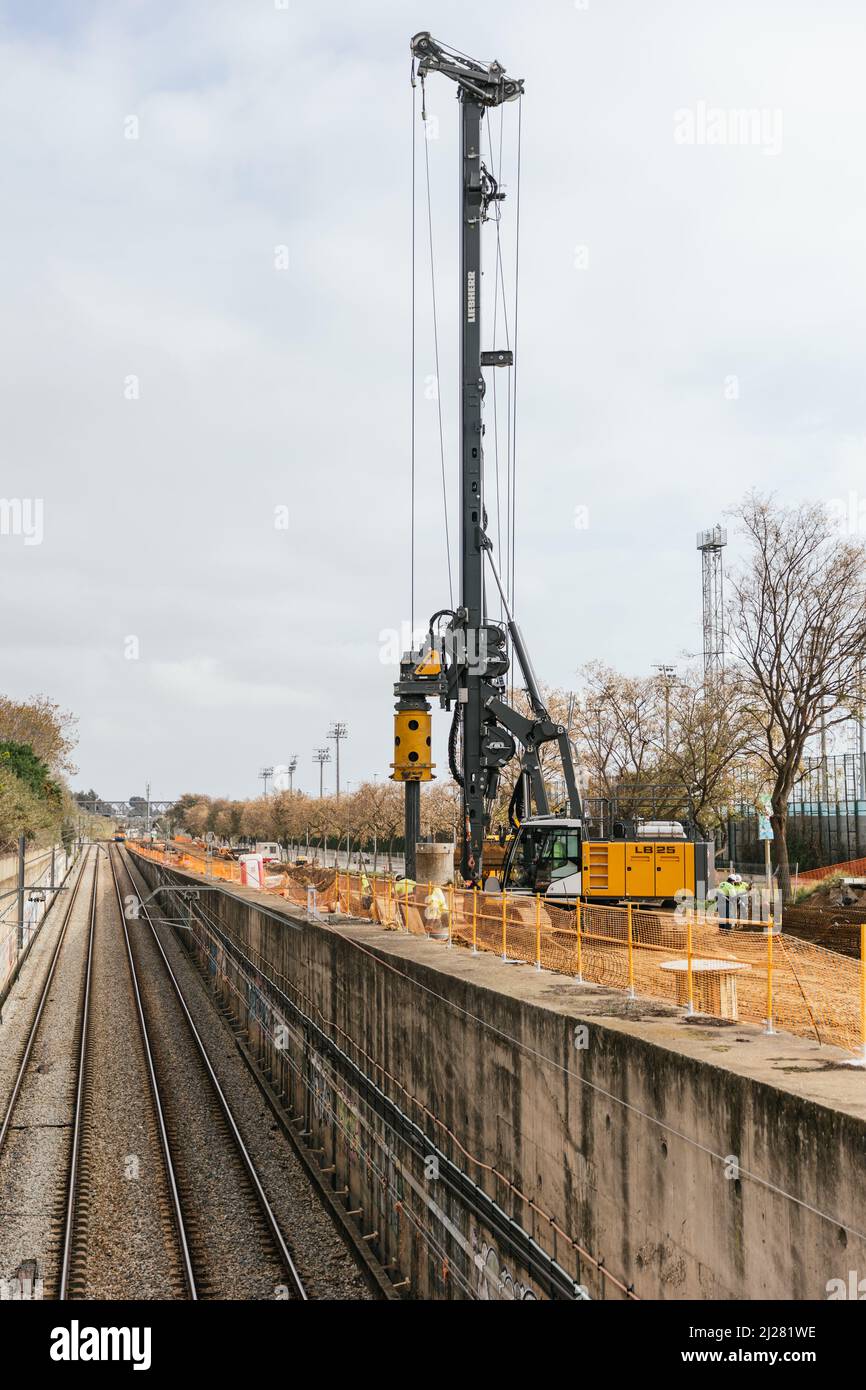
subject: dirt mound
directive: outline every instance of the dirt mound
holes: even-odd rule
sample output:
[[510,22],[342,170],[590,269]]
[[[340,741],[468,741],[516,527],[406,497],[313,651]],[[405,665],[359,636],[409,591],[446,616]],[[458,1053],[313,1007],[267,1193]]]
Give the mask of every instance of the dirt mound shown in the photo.
[[822,911],[841,909],[866,908],[866,885],[860,886],[855,883],[846,883],[841,875],[836,875],[824,880],[811,892],[800,900],[796,906],[808,907],[811,911]]

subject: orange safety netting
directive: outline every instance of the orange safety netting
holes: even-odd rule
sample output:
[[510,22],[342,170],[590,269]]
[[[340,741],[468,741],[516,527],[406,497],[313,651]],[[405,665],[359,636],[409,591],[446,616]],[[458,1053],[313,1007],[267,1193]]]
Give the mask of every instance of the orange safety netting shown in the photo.
[[866,876],[866,858],[860,858],[801,872],[799,876],[799,880],[820,881],[826,878],[837,874],[841,874],[852,877],[859,877]]
[[[715,918],[582,902],[569,910],[550,906],[543,898],[419,884],[405,886],[390,876],[354,874],[333,869],[278,865],[266,870],[262,888],[306,909],[313,889],[319,912],[337,912],[461,947],[487,952],[649,998],[689,1007],[695,1012],[773,1026],[854,1052],[866,1046],[866,948],[858,961],[784,934],[768,931],[766,922],[739,922],[726,929]],[[237,883],[241,882],[240,864],[185,851],[158,851],[135,844],[134,851],[167,865]]]

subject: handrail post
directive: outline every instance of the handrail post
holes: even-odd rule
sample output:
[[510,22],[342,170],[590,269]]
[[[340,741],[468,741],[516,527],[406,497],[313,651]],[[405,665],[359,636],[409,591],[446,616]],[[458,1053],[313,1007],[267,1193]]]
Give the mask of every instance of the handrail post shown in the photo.
[[472,927],[472,953],[477,955],[477,901],[478,891],[477,886],[473,886]]
[[535,932],[536,940],[536,968],[541,971],[541,899],[540,894],[536,894]]
[[773,965],[773,919],[771,915],[767,922],[767,1011],[766,1026],[764,1030],[765,1034],[773,1036],[776,1032],[773,1021],[773,983],[772,979]]
[[633,906],[630,901],[627,905],[627,925],[628,947],[628,993],[630,998],[635,998],[634,977],[633,927]]

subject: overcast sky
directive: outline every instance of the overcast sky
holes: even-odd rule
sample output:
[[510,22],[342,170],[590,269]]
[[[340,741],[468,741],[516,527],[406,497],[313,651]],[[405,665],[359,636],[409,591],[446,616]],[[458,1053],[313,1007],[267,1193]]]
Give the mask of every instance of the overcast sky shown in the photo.
[[[43,690],[80,716],[79,785],[113,798],[141,792],[255,795],[259,767],[298,754],[300,787],[318,787],[312,755],[335,717],[348,722],[343,779],[388,775],[395,669],[382,661],[383,633],[408,622],[410,35],[420,29],[523,78],[519,352],[517,609],[542,680],[571,687],[580,664],[597,657],[634,673],[700,650],[700,582],[695,536],[754,484],[793,500],[866,494],[864,243],[866,239],[866,21],[861,0],[735,0],[723,6],[681,1],[425,1],[146,0],[0,3],[0,164],[3,182],[2,497],[43,500],[42,537],[1,534],[3,691],[18,698]],[[446,460],[455,526],[457,108],[451,82],[430,78],[431,166]],[[417,620],[448,603],[429,307],[429,260],[419,231]],[[503,128],[506,253],[513,251],[515,111],[509,107]],[[749,108],[760,115],[745,140],[734,113]],[[447,715],[436,716],[441,766]]]

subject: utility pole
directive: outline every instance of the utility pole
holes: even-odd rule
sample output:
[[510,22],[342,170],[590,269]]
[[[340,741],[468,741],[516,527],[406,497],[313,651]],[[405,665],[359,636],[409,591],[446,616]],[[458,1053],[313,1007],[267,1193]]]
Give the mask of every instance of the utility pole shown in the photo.
[[320,790],[319,795],[321,800],[323,797],[323,777],[324,765],[330,761],[330,749],[326,747],[322,748],[318,748],[314,753],[313,760],[319,763],[320,783]]
[[273,766],[268,767],[262,767],[259,774],[260,779],[263,781],[263,795],[266,799],[268,792],[268,780],[273,776]]
[[340,794],[340,743],[347,735],[347,726],[344,722],[338,721],[333,721],[327,736],[335,742],[336,755],[335,762],[336,797],[339,798]]
[[665,718],[664,750],[667,755],[670,751],[670,704],[671,686],[676,670],[674,666],[666,664],[655,664],[654,669],[658,671],[664,684]]
[[287,765],[287,771],[289,779],[289,791],[291,796],[293,790],[293,777],[297,768],[298,758],[296,754],[293,754]]

